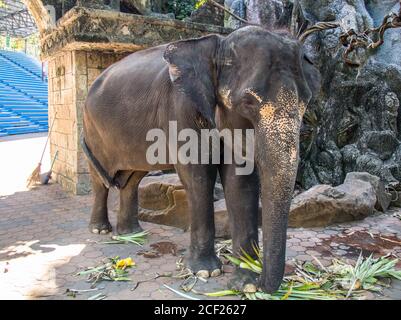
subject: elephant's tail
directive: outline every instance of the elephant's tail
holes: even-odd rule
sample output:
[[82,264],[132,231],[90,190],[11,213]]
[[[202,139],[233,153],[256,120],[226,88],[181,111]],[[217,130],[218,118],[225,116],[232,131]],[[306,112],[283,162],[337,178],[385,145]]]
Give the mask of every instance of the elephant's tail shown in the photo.
[[81,134],[80,142],[83,150],[89,162],[92,166],[98,175],[101,179],[103,183],[107,188],[116,187],[116,185],[113,178],[111,178],[104,168],[102,166],[100,163],[93,154],[91,150],[90,150],[85,141],[83,134]]

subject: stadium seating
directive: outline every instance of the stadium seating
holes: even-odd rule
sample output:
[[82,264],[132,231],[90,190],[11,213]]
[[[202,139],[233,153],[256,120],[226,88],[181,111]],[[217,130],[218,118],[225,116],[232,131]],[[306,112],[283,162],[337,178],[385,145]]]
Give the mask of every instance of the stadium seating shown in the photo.
[[0,136],[28,133],[43,132],[48,131],[48,104],[47,97],[48,93],[47,80],[42,81],[42,74],[40,62],[28,56],[21,52],[6,51],[0,50]]

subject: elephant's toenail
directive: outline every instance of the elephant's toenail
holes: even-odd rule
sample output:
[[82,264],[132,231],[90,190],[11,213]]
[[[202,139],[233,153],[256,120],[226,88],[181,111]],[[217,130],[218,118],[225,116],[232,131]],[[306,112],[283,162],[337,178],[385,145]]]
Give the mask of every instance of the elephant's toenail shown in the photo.
[[95,228],[93,230],[92,228],[92,233],[97,234],[99,234],[99,229]]
[[100,234],[106,234],[110,232],[107,230],[102,230],[101,229]]
[[117,240],[118,238],[118,236],[116,235],[112,235],[112,237],[110,237],[114,240]]
[[210,275],[208,270],[201,270],[197,272],[196,275],[197,277],[204,278],[209,278]]
[[220,269],[216,269],[212,271],[210,276],[212,277],[216,277],[221,275],[221,273],[222,273]]
[[249,284],[245,284],[243,290],[244,293],[255,293],[257,290],[256,286],[254,284],[248,283]]

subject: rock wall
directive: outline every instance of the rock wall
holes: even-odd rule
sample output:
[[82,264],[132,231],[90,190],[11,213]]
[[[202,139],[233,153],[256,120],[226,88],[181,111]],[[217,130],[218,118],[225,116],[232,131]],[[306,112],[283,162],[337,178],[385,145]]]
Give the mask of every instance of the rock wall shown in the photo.
[[[213,5],[209,3],[205,3],[205,4],[196,10],[192,12],[192,13],[188,20],[189,21],[200,23],[218,25],[224,26],[224,12],[220,9]],[[224,0],[216,0],[216,2],[220,4],[220,5],[224,5]]]
[[[298,180],[303,187],[308,188],[319,183],[337,185],[342,183],[347,173],[353,171],[365,171],[380,177],[388,184],[398,185],[401,180],[401,150],[400,141],[401,129],[399,109],[401,96],[401,29],[386,31],[385,44],[377,50],[368,54],[361,52],[353,59],[359,59],[362,67],[352,68],[344,64],[341,55],[344,49],[339,47],[338,38],[341,29],[320,32],[309,38],[306,43],[307,51],[323,74],[323,85],[320,97],[313,103],[305,117],[302,133],[302,159]],[[379,25],[385,15],[392,10],[398,13],[399,7],[399,0],[378,1],[374,0],[327,1],[323,0],[300,0],[292,18],[305,21],[310,25],[320,21],[341,21],[343,31],[352,28],[360,31]]]

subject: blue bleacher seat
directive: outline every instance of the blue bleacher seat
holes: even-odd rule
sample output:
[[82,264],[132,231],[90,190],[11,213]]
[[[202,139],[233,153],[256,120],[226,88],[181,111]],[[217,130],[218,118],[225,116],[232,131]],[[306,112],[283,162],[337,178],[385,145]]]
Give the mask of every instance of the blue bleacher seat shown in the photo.
[[42,72],[40,62],[28,56],[21,52],[16,52],[0,50],[0,137],[8,135],[41,132],[46,132],[48,129],[48,102],[47,98],[48,92],[47,79],[42,79]]

